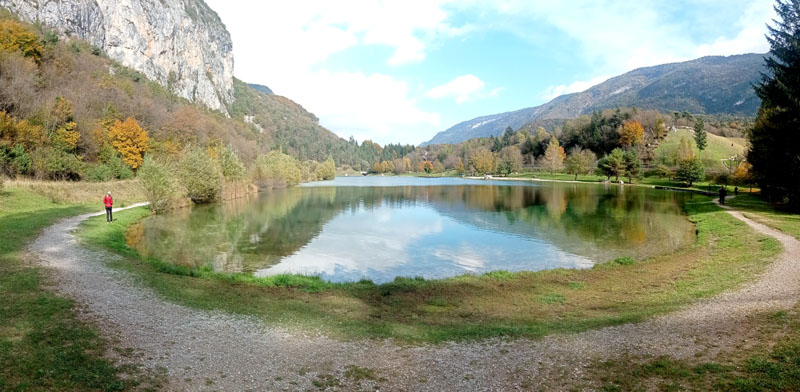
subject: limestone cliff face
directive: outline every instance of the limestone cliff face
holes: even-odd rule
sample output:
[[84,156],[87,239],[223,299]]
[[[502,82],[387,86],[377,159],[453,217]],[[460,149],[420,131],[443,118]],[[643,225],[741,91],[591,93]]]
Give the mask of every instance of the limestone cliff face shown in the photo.
[[6,7],[25,21],[38,22],[67,34],[76,35],[102,49],[112,58],[127,66],[137,70],[181,96],[209,107],[227,113],[225,104],[233,102],[233,55],[230,35],[217,15],[201,0],[0,0],[0,7]]

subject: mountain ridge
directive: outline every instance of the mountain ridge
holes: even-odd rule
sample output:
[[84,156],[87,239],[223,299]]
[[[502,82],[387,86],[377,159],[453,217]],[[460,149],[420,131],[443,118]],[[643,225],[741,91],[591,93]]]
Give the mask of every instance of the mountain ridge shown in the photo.
[[582,92],[561,95],[542,105],[501,113],[482,116],[459,123],[437,134],[430,140],[420,145],[457,143],[476,137],[498,136],[508,127],[518,129],[533,122],[551,125],[561,121],[604,109],[635,106],[645,109],[655,109],[664,112],[674,111],[710,114],[737,114],[754,115],[760,104],[750,84],[758,79],[763,68],[763,54],[752,54],[729,56],[708,56],[684,62],[663,64],[649,67],[641,67],[609,79]]

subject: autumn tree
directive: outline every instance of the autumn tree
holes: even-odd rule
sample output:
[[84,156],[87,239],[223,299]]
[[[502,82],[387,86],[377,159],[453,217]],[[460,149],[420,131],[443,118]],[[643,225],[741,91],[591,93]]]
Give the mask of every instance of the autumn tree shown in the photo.
[[108,138],[114,147],[120,154],[125,162],[133,169],[137,169],[142,163],[144,154],[147,150],[148,146],[148,136],[146,131],[142,129],[136,120],[130,117],[123,122],[118,120],[109,128],[108,134]]
[[695,157],[695,153],[690,141],[687,137],[682,137],[680,141],[679,147],[677,151],[677,161],[680,162],[685,161],[691,159]]
[[332,157],[333,156],[329,156],[327,160],[317,166],[316,171],[316,177],[320,180],[333,180],[336,175],[336,168],[335,163]]
[[643,140],[644,134],[644,129],[642,125],[639,121],[628,121],[623,124],[619,131],[620,135],[620,143],[623,147],[627,147],[632,146],[639,142]]
[[495,168],[495,158],[491,151],[484,148],[480,148],[471,155],[470,160],[471,165],[473,166],[478,173],[490,173],[494,172]]
[[455,165],[455,169],[459,174],[463,174],[465,171],[465,167],[463,162],[461,158],[460,157],[458,157]]
[[433,165],[430,161],[426,160],[423,164],[423,169],[425,173],[429,174],[434,170],[434,166]]
[[752,174],[764,193],[776,201],[786,201],[795,208],[800,209],[800,131],[800,69],[800,2],[796,1],[778,0],[775,6],[778,17],[776,26],[769,26],[768,39],[771,49],[765,59],[766,69],[760,82],[755,88],[756,93],[761,100],[761,106],[750,135],[751,148],[746,159],[752,166]]
[[387,161],[383,161],[381,164],[381,173],[389,173],[393,171],[394,169],[394,165],[392,161],[388,160]]
[[736,170],[733,177],[736,183],[742,185],[746,185],[750,186],[752,193],[752,187],[754,180],[752,173],[752,165],[747,162],[742,162]]
[[36,35],[21,24],[9,19],[4,20],[0,20],[0,51],[15,53],[19,53],[26,57],[30,58],[38,64],[41,60],[41,56],[43,48]]
[[562,169],[563,167],[564,160],[566,156],[564,149],[560,145],[558,139],[555,137],[551,137],[547,148],[544,155],[544,165],[551,173],[551,175],[554,175],[555,171]]
[[57,97],[50,116],[52,119],[49,126],[49,136],[54,146],[63,150],[71,153],[76,151],[81,135],[77,129],[77,125],[74,121],[73,116],[73,106],[71,102],[65,98],[61,97]]

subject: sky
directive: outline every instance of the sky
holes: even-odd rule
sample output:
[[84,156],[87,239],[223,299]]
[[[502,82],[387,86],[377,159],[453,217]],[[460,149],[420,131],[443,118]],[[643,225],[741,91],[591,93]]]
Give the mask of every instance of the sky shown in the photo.
[[586,89],[612,77],[640,67],[693,59],[704,56],[767,52],[766,25],[774,19],[773,0],[600,0],[596,1],[480,0],[259,0],[205,0],[216,11],[231,34],[234,47],[234,75],[245,82],[262,84],[298,103],[320,118],[320,123],[343,138],[370,139],[383,145],[390,143],[419,144],[459,122],[481,116],[540,105],[557,96]]

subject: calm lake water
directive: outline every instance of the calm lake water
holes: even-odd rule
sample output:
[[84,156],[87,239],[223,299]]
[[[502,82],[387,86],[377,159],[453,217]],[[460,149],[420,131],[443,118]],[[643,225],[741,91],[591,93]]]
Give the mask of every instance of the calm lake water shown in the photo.
[[682,213],[682,205],[689,194],[615,185],[516,182],[402,177],[340,177],[333,181],[314,183],[295,188],[265,192],[255,198],[182,210],[166,215],[148,217],[128,231],[128,243],[143,255],[190,267],[208,266],[221,272],[246,272],[261,276],[282,273],[318,275],[327,280],[341,282],[367,278],[379,283],[393,280],[396,276],[438,278],[500,270],[518,271],[563,268],[588,268],[598,263],[624,256],[640,258],[676,250],[694,241],[694,228]]

